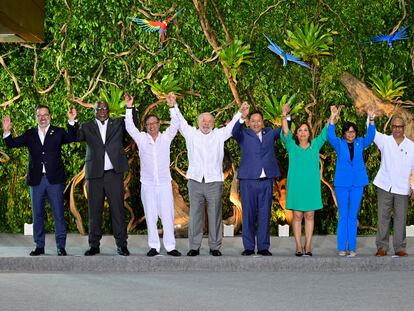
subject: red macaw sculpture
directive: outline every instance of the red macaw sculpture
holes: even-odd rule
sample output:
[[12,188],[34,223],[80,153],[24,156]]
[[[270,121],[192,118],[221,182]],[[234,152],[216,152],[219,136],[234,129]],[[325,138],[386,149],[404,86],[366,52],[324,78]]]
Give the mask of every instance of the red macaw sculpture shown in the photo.
[[182,11],[185,8],[183,7],[171,17],[167,19],[160,22],[158,21],[150,21],[146,19],[137,18],[133,17],[127,17],[129,18],[139,25],[144,29],[149,32],[153,32],[157,31],[159,32],[161,48],[161,49],[165,48],[163,44],[166,32],[166,29],[169,23],[175,19]]

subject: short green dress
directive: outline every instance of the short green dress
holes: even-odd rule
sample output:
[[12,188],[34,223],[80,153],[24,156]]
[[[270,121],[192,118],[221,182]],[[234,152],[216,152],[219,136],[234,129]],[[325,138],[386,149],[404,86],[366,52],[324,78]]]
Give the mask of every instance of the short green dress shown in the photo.
[[290,210],[304,211],[304,212],[317,210],[322,208],[321,187],[319,156],[319,151],[324,144],[327,138],[327,127],[325,127],[317,137],[312,140],[308,148],[304,149],[297,145],[289,129],[286,139],[281,132],[281,140],[285,145],[289,155],[289,164],[287,182],[287,195],[286,208]]

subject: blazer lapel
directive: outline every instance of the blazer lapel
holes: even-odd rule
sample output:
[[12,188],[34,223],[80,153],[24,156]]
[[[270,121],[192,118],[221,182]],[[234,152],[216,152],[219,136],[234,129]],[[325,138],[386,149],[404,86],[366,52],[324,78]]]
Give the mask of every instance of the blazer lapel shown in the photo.
[[108,121],[106,133],[106,142],[110,139],[113,134],[114,130],[113,121],[114,120],[108,119]]

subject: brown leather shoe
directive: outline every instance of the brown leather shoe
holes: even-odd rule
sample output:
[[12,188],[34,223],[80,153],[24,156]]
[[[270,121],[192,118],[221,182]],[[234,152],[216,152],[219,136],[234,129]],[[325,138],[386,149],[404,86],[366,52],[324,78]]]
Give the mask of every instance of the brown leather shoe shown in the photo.
[[383,257],[387,255],[387,253],[383,248],[379,248],[376,253],[375,256],[379,257]]
[[401,250],[397,252],[394,254],[401,257],[405,257],[409,255],[408,254],[405,250]]

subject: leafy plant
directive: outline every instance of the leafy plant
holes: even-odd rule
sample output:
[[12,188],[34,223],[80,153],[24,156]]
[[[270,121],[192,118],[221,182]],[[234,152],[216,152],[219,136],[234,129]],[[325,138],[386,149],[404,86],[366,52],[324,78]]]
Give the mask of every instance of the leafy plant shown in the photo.
[[265,99],[265,105],[266,106],[262,107],[264,120],[266,119],[276,126],[280,126],[282,123],[282,109],[283,105],[288,104],[291,108],[290,114],[293,115],[298,114],[303,108],[304,104],[303,102],[297,103],[293,103],[294,99],[295,99],[296,95],[292,95],[292,96],[288,98],[288,95],[283,95],[280,100],[275,96],[270,96]]
[[319,57],[322,56],[331,55],[330,50],[332,49],[333,41],[332,34],[338,34],[334,31],[332,31],[323,33],[323,27],[320,25],[316,25],[312,22],[310,23],[306,22],[302,30],[296,24],[293,31],[288,30],[287,32],[289,37],[288,40],[284,40],[285,44],[292,48],[292,53],[297,56],[301,58],[304,62],[312,62],[316,66],[320,66]]
[[381,76],[374,74],[370,79],[371,83],[370,83],[375,93],[385,100],[390,101],[396,100],[400,98],[404,93],[404,89],[408,88],[402,85],[406,82],[405,81],[396,79],[397,80],[392,79],[390,74],[384,72]]
[[146,84],[150,86],[151,90],[152,93],[159,99],[167,96],[168,93],[172,92],[175,94],[179,94],[179,93],[182,89],[180,85],[179,84],[178,80],[175,79],[173,75],[164,75],[159,83],[158,84],[158,80],[150,81],[146,81]]
[[111,116],[114,117],[120,117],[125,115],[125,101],[123,98],[123,90],[122,90],[116,86],[112,85],[107,89],[102,89],[100,93],[100,98],[106,102],[108,103],[110,110]]
[[220,59],[226,67],[230,70],[233,80],[237,82],[236,76],[239,69],[242,64],[252,65],[249,59],[253,58],[253,53],[250,49],[250,44],[243,45],[242,41],[236,39],[228,46],[223,49],[220,54]]

